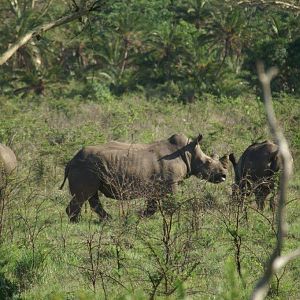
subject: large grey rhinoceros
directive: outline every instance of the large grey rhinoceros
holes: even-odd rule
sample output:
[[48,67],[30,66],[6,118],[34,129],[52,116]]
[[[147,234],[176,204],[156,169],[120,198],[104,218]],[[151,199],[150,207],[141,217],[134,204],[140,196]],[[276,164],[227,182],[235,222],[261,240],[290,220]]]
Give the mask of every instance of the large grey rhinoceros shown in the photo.
[[17,161],[16,157],[14,153],[8,146],[1,144],[0,145],[0,191],[3,189],[6,183],[6,179],[12,172],[17,166]]
[[176,134],[167,139],[148,144],[130,144],[113,141],[103,145],[83,147],[68,163],[65,169],[65,177],[61,186],[61,190],[68,177],[70,192],[73,197],[66,210],[71,221],[77,221],[84,201],[88,200],[92,209],[99,215],[100,219],[111,218],[99,203],[98,190],[107,197],[120,200],[127,200],[137,198],[143,198],[147,200],[147,208],[142,215],[149,216],[156,212],[157,204],[156,200],[170,193],[175,192],[179,183],[192,175],[199,177],[214,183],[221,183],[226,179],[229,162],[228,156],[224,156],[220,160],[212,158],[203,153],[199,145],[202,135],[192,140],[181,134]]
[[[257,205],[260,210],[263,210],[266,198],[275,187],[275,181],[274,174],[280,169],[279,146],[268,140],[260,143],[254,143],[245,150],[237,162],[233,152],[228,156],[233,165],[235,174],[235,185],[233,188],[233,195],[243,197],[254,193]],[[273,203],[271,200],[270,205],[273,209]]]

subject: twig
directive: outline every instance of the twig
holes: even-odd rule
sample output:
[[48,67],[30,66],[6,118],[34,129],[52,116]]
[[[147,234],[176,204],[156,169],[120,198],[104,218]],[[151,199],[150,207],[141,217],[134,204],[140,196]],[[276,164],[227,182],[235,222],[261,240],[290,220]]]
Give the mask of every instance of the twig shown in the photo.
[[281,257],[277,257],[273,264],[273,271],[276,272],[277,272],[284,267],[287,263],[296,258],[300,256],[300,247],[292,252]]
[[289,3],[286,1],[275,1],[277,0],[272,1],[268,0],[269,1],[263,0],[254,1],[252,0],[242,0],[236,3],[239,5],[243,5],[256,6],[262,5],[260,6],[272,6],[272,5],[280,8],[285,10],[289,9],[288,10],[299,12],[300,10],[300,6],[296,5],[293,3]]
[[273,108],[270,83],[273,77],[277,74],[278,70],[276,68],[272,68],[266,72],[262,63],[258,63],[257,67],[259,79],[261,81],[263,89],[266,114],[269,127],[274,139],[278,145],[282,163],[282,170],[280,178],[280,191],[277,215],[277,240],[274,249],[266,266],[264,274],[259,280],[256,285],[251,296],[250,300],[260,300],[265,298],[269,289],[269,282],[274,273],[276,272],[289,261],[300,255],[300,248],[291,254],[280,257],[283,246],[284,236],[286,236],[285,207],[288,181],[292,173],[292,157],[286,140],[281,130],[278,125]]

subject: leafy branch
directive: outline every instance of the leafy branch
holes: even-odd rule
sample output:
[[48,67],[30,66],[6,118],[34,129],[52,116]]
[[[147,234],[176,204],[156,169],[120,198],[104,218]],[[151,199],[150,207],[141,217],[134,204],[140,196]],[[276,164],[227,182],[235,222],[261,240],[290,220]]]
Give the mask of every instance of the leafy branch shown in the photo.
[[90,12],[99,10],[101,7],[101,5],[97,3],[101,1],[96,1],[87,8],[82,8],[76,7],[76,11],[70,14],[53,21],[37,26],[23,35],[4,52],[0,57],[0,66],[7,62],[18,50],[34,37],[40,35],[45,32],[54,28],[65,24],[73,21],[89,14]]

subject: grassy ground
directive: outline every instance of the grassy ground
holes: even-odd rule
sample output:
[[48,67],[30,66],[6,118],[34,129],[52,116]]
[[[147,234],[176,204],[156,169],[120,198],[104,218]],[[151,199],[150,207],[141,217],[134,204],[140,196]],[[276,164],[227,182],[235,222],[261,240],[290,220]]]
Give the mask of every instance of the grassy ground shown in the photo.
[[[99,223],[95,214],[87,207],[83,210],[81,222],[77,224],[70,224],[64,211],[70,198],[67,188],[62,191],[57,190],[63,179],[64,165],[82,146],[115,140],[145,143],[168,137],[174,133],[183,133],[192,138],[201,132],[204,136],[202,147],[207,154],[215,152],[221,155],[232,152],[239,156],[248,145],[255,141],[270,138],[266,124],[263,106],[260,100],[251,96],[232,99],[218,99],[208,96],[190,105],[185,105],[167,100],[146,100],[142,95],[128,95],[119,100],[109,96],[105,101],[86,101],[66,97],[21,99],[0,97],[1,120],[0,125],[0,141],[11,146],[17,155],[20,166],[6,190],[3,229],[1,233],[0,280],[0,298],[29,299],[145,299],[152,297],[164,299],[247,299],[255,282],[262,273],[265,262],[271,252],[275,239],[274,215],[268,208],[261,214],[249,198],[248,218],[238,213],[230,198],[233,175],[223,184],[215,185],[193,178],[186,180],[178,194],[162,204],[162,209],[151,218],[139,219],[137,212],[145,206],[141,200],[123,203],[103,198],[103,204],[113,217],[110,222]],[[300,232],[299,194],[300,184],[299,162],[300,140],[300,101],[289,97],[282,97],[274,102],[276,114],[290,144],[295,161],[294,175],[290,183],[287,209],[289,229],[284,248],[284,253],[299,246]],[[269,299],[298,299],[300,291],[299,275],[300,269],[300,260],[291,263],[272,280]],[[240,262],[241,277],[238,276],[236,261]]]

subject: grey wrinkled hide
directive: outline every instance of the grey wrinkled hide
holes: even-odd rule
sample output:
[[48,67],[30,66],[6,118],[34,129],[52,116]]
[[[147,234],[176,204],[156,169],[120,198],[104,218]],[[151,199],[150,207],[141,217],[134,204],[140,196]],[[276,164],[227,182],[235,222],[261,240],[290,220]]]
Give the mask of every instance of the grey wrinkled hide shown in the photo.
[[102,193],[107,197],[120,200],[128,200],[136,198],[143,198],[147,200],[147,208],[144,212],[144,216],[152,215],[156,210],[156,199],[160,198],[176,191],[178,183],[193,175],[215,183],[223,182],[226,178],[229,161],[228,156],[224,156],[220,160],[216,160],[204,154],[199,145],[202,136],[200,135],[192,141],[182,134],[176,134],[167,139],[148,144],[130,144],[112,141],[106,144],[95,146],[88,146],[81,149],[67,165],[65,171],[65,178],[61,188],[68,177],[70,192],[73,197],[66,210],[71,221],[77,221],[84,201],[88,200],[92,209],[103,219],[110,217],[103,208],[99,200],[98,191]]
[[[237,162],[233,154],[230,154],[229,158],[233,165],[235,174],[235,182],[236,186],[233,190],[233,194],[239,193],[241,197],[249,195],[253,192],[255,196],[257,205],[259,209],[263,210],[266,197],[274,190],[275,184],[274,174],[280,169],[279,153],[278,155],[279,149],[277,145],[270,141],[266,141],[259,143],[254,143],[247,148]],[[270,205],[273,209],[273,202],[270,202]]]
[[14,153],[8,146],[1,144],[0,145],[0,189],[4,188],[6,181],[7,175],[8,177],[17,166],[17,161],[16,157]]

